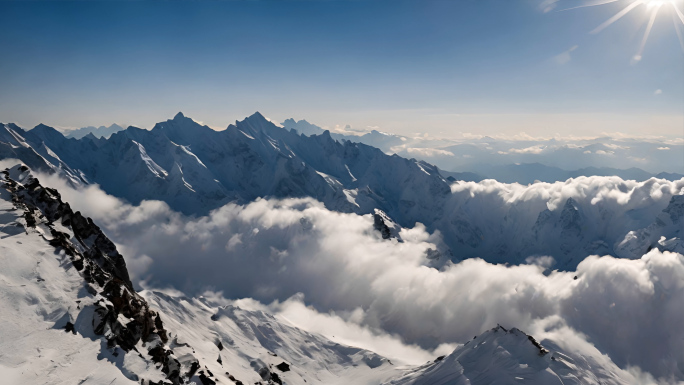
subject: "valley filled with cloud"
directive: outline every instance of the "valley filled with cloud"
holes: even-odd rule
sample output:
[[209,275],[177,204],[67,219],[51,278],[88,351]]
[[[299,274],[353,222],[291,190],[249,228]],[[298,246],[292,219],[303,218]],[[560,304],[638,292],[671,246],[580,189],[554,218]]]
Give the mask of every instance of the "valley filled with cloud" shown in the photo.
[[[42,182],[58,188],[63,198],[94,219],[119,246],[138,285],[150,290],[181,290],[192,295],[202,295],[218,304],[238,303],[249,308],[266,309],[306,329],[321,333],[334,340],[369,349],[401,361],[416,364],[432,354],[443,353],[500,324],[507,328],[516,327],[543,341],[612,361],[623,370],[644,371],[666,382],[681,379],[684,356],[680,347],[684,334],[679,327],[684,321],[684,256],[668,249],[681,252],[681,245],[650,247],[641,254],[622,258],[587,254],[571,269],[551,270],[542,250],[557,251],[558,238],[546,237],[537,247],[539,256],[517,264],[491,264],[486,254],[459,262],[427,259],[427,250],[445,247],[440,231],[429,232],[423,224],[401,229],[398,238],[384,239],[374,227],[373,216],[333,212],[311,199],[261,199],[245,205],[228,204],[203,217],[188,217],[175,212],[162,202],[144,201],[136,207],[106,194],[94,185],[77,191],[55,176],[38,175]],[[473,213],[472,220],[498,224],[514,216],[519,227],[498,229],[481,242],[520,238],[536,220],[535,212],[559,213],[570,197],[585,220],[597,227],[581,228],[582,232],[602,231],[603,236],[619,242],[632,230],[643,228],[660,218],[675,194],[681,194],[684,183],[652,179],[645,182],[624,181],[614,177],[591,177],[550,184],[508,185],[490,181],[453,184],[452,193],[460,208]],[[681,230],[682,203],[667,213]]]

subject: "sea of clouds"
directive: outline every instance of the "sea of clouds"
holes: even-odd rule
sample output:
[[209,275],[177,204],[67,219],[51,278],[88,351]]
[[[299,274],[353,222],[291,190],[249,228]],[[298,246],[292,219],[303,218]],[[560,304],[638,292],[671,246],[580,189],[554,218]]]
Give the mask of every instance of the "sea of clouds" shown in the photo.
[[[447,262],[436,270],[425,257],[427,250],[442,242],[440,233],[429,233],[421,223],[400,232],[403,242],[383,239],[373,228],[373,217],[329,211],[314,199],[261,199],[244,206],[229,204],[204,217],[192,218],[174,212],[163,202],[144,201],[136,207],[104,193],[96,186],[75,190],[56,177],[40,175],[42,183],[58,188],[64,200],[91,217],[118,244],[138,285],[148,288],[173,288],[191,295],[204,295],[217,303],[237,301],[240,306],[264,308],[305,329],[409,363],[419,363],[450,350],[497,325],[519,328],[541,340],[571,350],[601,357],[633,372],[646,372],[665,382],[684,381],[684,256],[654,249],[637,259],[621,259],[608,256],[587,256],[574,271],[548,271],[543,263],[506,266],[475,258],[456,263]],[[453,192],[471,195],[471,199],[489,199],[507,204],[536,200],[548,207],[555,207],[572,195],[584,206],[603,200],[613,205],[631,205],[655,218],[673,194],[681,194],[684,181],[670,182],[659,180],[639,183],[596,177],[590,180],[518,188],[489,182],[456,185]]]

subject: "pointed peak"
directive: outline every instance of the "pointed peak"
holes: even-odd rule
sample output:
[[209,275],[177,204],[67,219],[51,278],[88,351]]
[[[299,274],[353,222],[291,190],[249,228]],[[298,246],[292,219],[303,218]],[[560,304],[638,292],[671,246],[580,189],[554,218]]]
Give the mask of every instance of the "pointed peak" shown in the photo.
[[256,111],[256,112],[247,118],[247,120],[254,121],[265,121],[270,122],[265,116],[258,111]]
[[59,131],[50,126],[48,126],[42,123],[41,123],[37,125],[30,131],[37,132],[57,132]]
[[577,203],[575,199],[571,197],[570,197],[566,200],[565,207],[571,208],[569,207],[576,209]]
[[178,112],[174,117],[173,120],[179,120],[185,118],[184,114],[182,112]]

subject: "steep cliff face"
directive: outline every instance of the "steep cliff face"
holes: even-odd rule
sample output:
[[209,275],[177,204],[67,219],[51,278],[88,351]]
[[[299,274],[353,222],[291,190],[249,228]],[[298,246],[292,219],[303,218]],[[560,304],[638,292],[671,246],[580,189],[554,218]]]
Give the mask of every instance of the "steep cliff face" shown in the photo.
[[615,244],[614,248],[617,256],[634,259],[639,258],[644,254],[654,248],[658,248],[662,251],[669,251],[681,253],[684,252],[684,195],[673,195],[670,200],[667,207],[656,217],[655,221],[648,226],[640,229],[631,231]]
[[[67,270],[75,269],[82,280],[82,287],[75,295],[76,309],[71,306],[57,307],[46,313],[49,319],[57,318],[54,326],[85,338],[102,339],[105,343],[98,356],[108,357],[113,361],[122,354],[121,370],[128,379],[149,384],[155,383],[182,384],[193,378],[198,373],[199,361],[195,359],[179,360],[168,347],[169,337],[159,314],[150,308],[146,300],[135,292],[124,259],[115,246],[93,222],[78,212],[73,211],[56,190],[44,187],[30,173],[26,166],[17,166],[2,172],[1,177],[2,186],[11,196],[11,207],[7,201],[3,207],[9,215],[17,215],[14,225],[27,235],[32,243],[46,243],[54,249],[54,254],[61,257],[60,265]],[[46,284],[57,285],[65,278],[57,275]],[[127,366],[146,367],[142,373]],[[39,283],[47,280],[40,277]],[[68,297],[69,290],[63,290]],[[75,276],[72,270],[71,279]]]

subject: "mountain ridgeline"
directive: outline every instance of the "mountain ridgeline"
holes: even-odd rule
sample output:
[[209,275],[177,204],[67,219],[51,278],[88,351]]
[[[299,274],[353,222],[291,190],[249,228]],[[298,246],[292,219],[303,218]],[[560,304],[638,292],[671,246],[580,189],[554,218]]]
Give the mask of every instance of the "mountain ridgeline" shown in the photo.
[[[640,184],[624,181],[616,177],[580,177],[577,188],[563,190],[561,181],[554,185],[503,185],[491,180],[476,184],[458,182],[427,162],[387,154],[375,147],[346,140],[337,140],[328,132],[308,136],[274,124],[258,112],[219,131],[202,125],[179,113],[172,119],[156,124],[151,130],[129,127],[106,138],[87,135],[80,139],[68,138],[53,128],[42,124],[28,131],[13,124],[0,124],[0,158],[17,158],[33,169],[59,173],[76,185],[97,184],[107,193],[137,205],[144,200],[164,201],[174,210],[192,216],[201,216],[230,202],[245,204],[261,197],[274,198],[310,197],[323,203],[329,210],[360,214],[379,214],[406,229],[420,222],[431,232],[439,231],[444,242],[429,258],[436,264],[475,257],[501,263],[524,263],[529,256],[552,256],[560,269],[572,269],[588,254],[610,254],[634,258],[632,251],[656,247],[665,250],[680,247],[678,242],[663,244],[659,237],[682,238],[676,225],[652,227],[658,231],[636,237],[633,232],[649,228],[669,206],[679,204],[673,197],[681,194],[684,180],[670,182],[652,178]],[[628,204],[616,203],[601,194],[600,187],[606,181],[628,195]],[[628,191],[636,189],[646,194],[662,183],[662,194],[644,199]],[[556,194],[562,202],[550,203]]]
[[[51,127],[40,125],[27,132],[15,125],[4,125],[0,133],[2,156],[19,158],[34,169],[52,169],[66,175],[75,183],[97,183],[108,193],[136,204],[145,199],[163,200],[175,210],[190,215],[202,215],[231,201],[248,202],[260,197],[312,197],[324,203],[330,209],[343,212],[372,213],[374,208],[379,208],[404,225],[420,222],[429,223],[434,221],[433,201],[444,199],[450,194],[449,185],[432,165],[396,156],[390,156],[371,146],[345,141],[341,143],[333,139],[327,131],[320,135],[305,136],[275,125],[257,113],[219,132],[201,125],[179,113],[171,120],[159,123],[150,131],[132,127],[114,134],[108,139],[86,136],[79,140],[67,138]],[[419,199],[428,196],[430,200]]]

